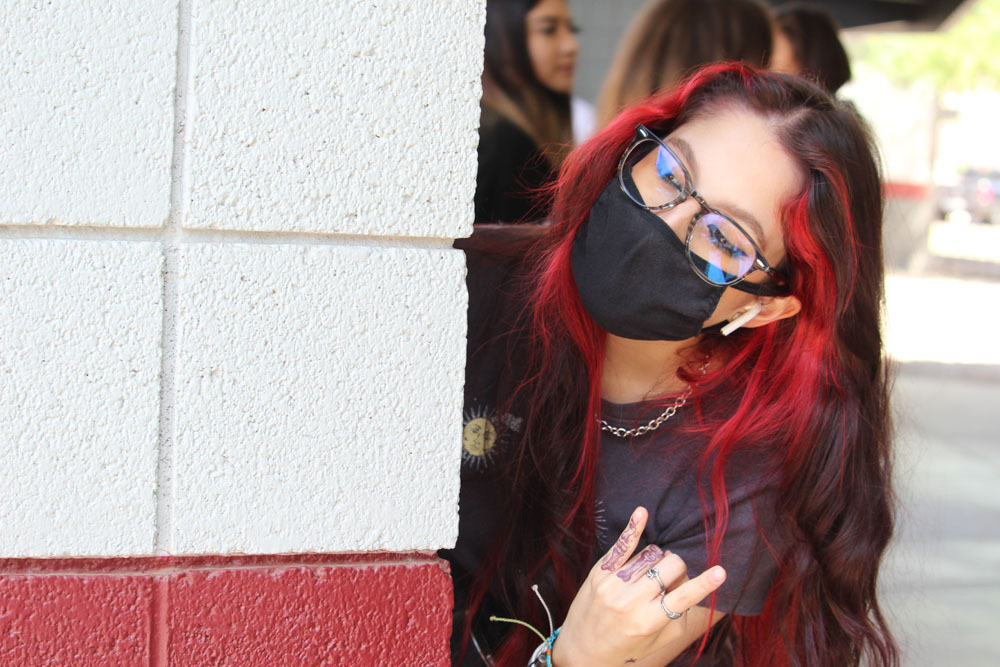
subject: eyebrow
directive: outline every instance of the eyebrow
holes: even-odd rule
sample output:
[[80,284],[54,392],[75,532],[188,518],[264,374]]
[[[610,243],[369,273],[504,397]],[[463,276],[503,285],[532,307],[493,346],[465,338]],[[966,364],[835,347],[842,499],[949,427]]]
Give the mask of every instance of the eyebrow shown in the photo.
[[[766,249],[766,242],[762,224],[752,213],[737,205],[725,201],[725,211],[734,217],[738,221],[746,223],[756,235],[756,239],[762,252]],[[665,143],[672,144],[679,151],[691,175],[693,181],[697,181],[698,173],[698,165],[693,151],[690,146],[682,137],[672,137]]]

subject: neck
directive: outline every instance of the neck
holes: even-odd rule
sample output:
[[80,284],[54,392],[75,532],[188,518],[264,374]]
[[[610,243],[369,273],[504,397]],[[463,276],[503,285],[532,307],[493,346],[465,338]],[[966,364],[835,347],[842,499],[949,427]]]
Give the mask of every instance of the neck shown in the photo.
[[641,341],[622,338],[606,333],[601,390],[602,398],[613,403],[632,403],[665,395],[682,393],[687,385],[677,377],[678,368],[689,361],[689,353],[696,339],[680,341]]

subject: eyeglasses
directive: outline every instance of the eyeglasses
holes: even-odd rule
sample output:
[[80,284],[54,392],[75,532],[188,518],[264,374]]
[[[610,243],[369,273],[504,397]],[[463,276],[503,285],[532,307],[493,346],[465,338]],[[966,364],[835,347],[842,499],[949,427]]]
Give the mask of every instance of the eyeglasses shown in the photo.
[[[752,238],[738,222],[728,215],[711,207],[695,189],[689,172],[675,152],[650,130],[641,124],[636,127],[634,139],[620,160],[618,172],[621,189],[636,205],[653,212],[672,209],[692,196],[702,208],[690,221],[685,240],[688,259],[697,274],[712,285],[729,286],[759,296],[776,296],[788,294],[787,282],[783,275],[771,267]],[[772,281],[765,283],[742,282],[748,275],[758,270],[764,272]]]

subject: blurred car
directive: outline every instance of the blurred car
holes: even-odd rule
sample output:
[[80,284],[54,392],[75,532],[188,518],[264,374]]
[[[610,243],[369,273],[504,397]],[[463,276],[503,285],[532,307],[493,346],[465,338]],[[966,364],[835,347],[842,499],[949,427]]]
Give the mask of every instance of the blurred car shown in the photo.
[[962,171],[957,185],[939,188],[937,197],[939,213],[942,219],[955,222],[986,223],[1000,225],[1000,170],[970,168]]

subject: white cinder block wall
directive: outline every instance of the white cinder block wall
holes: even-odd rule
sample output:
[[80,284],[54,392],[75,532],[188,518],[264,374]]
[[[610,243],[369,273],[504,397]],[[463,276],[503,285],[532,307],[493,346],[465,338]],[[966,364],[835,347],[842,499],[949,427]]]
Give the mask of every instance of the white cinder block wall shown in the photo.
[[0,12],[3,93],[0,105],[0,459],[0,557],[117,556],[155,554],[436,549],[453,543],[457,531],[458,463],[465,336],[464,258],[450,242],[471,232],[485,0],[340,0],[318,3],[289,0],[13,1]]

